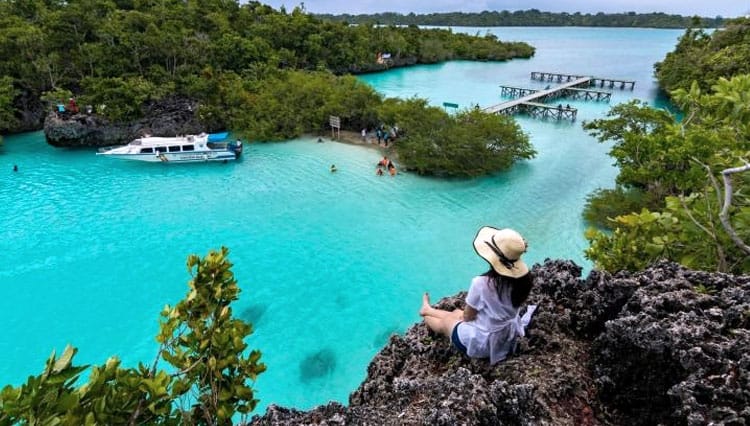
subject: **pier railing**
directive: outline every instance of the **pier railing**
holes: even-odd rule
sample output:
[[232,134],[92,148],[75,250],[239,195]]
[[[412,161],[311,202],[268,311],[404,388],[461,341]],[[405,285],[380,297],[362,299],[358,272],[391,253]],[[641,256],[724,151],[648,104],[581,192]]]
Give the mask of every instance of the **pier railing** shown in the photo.
[[517,98],[485,108],[485,112],[510,115],[523,112],[535,117],[546,118],[566,119],[575,120],[577,116],[577,109],[567,105],[563,107],[561,103],[556,106],[543,103],[565,97],[571,99],[601,101],[611,101],[611,92],[603,91],[589,88],[598,85],[602,87],[606,85],[611,88],[618,84],[623,89],[628,86],[633,89],[635,82],[630,80],[609,79],[596,77],[557,73],[532,72],[530,77],[534,80],[556,82],[560,84],[554,87],[548,86],[544,89],[534,89],[511,86],[501,86],[501,96]]
[[590,79],[590,86],[595,87],[606,87],[612,89],[618,87],[623,90],[626,89],[634,90],[635,81],[619,79],[597,77],[569,74],[557,73],[539,72],[535,71],[531,73],[531,79],[540,81],[557,82],[559,83],[572,81],[580,78],[587,77]]

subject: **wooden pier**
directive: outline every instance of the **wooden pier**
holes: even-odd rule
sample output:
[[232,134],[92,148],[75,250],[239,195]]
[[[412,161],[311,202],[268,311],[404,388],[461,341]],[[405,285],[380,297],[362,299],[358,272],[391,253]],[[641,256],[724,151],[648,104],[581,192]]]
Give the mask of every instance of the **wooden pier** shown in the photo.
[[575,99],[585,100],[604,101],[609,102],[611,99],[612,93],[603,91],[587,89],[577,88],[567,88],[564,96],[568,98]]
[[577,115],[577,109],[573,108],[561,108],[561,105],[556,106],[539,103],[563,97],[565,90],[572,88],[588,87],[590,81],[590,77],[582,77],[564,83],[556,87],[541,90],[514,88],[506,85],[508,91],[514,91],[518,94],[527,93],[519,98],[489,107],[484,109],[484,112],[510,115],[520,112],[524,112],[536,117],[550,117],[560,119],[568,119],[575,120]]
[[577,117],[577,109],[569,106],[564,107],[561,105],[554,106],[552,105],[533,102],[525,102],[520,105],[520,109],[527,114],[533,117],[546,119],[551,118],[558,120],[568,119],[572,121],[575,121]]
[[556,106],[543,103],[563,97],[581,100],[610,101],[612,93],[589,88],[593,86],[615,88],[618,84],[621,89],[628,87],[633,90],[635,82],[630,80],[623,80],[557,73],[531,72],[531,78],[535,80],[560,83],[555,87],[548,86],[543,90],[501,85],[501,96],[517,98],[485,108],[484,112],[509,115],[522,112],[535,117],[575,120],[577,116],[577,109],[569,106],[563,107],[561,103]]
[[[560,89],[557,94],[550,94],[543,100],[550,100],[563,97],[579,100],[610,101],[611,99],[611,92],[573,87],[569,87],[564,89]],[[529,95],[539,92],[539,89],[522,88],[511,86],[507,86],[501,85],[501,96],[513,98],[523,97]]]
[[531,79],[541,81],[556,82],[560,83],[573,81],[584,77],[588,77],[590,80],[590,87],[610,88],[611,89],[618,87],[623,90],[627,88],[634,90],[635,81],[631,80],[626,80],[586,76],[558,73],[536,72],[531,72]]
[[523,97],[535,93],[539,91],[538,89],[534,89],[522,88],[510,86],[505,86],[501,85],[501,96],[516,98],[519,97]]

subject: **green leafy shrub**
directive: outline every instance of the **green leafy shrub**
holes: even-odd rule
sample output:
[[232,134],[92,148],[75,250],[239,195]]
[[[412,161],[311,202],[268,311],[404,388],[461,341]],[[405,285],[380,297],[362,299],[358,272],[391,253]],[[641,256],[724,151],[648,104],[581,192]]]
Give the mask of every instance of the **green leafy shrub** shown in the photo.
[[81,82],[86,94],[80,97],[79,103],[93,105],[98,113],[116,122],[125,122],[137,119],[142,117],[144,103],[148,100],[158,99],[170,92],[170,87],[157,86],[145,79],[140,77],[124,78],[116,77],[114,78],[85,78]]
[[611,219],[626,214],[639,211],[644,207],[652,209],[660,207],[661,201],[657,202],[649,200],[649,194],[641,189],[635,188],[625,188],[620,185],[613,189],[598,189],[587,196],[583,212],[583,216],[587,223],[601,229],[609,229],[612,224]]
[[18,94],[18,90],[14,87],[13,78],[6,76],[2,76],[0,79],[0,132],[5,132],[13,128],[17,124],[17,119],[15,116],[15,108],[13,104],[14,99]]
[[722,78],[728,79],[736,75],[750,74],[750,18],[745,17],[727,21],[723,28],[711,33],[695,28],[689,28],[680,39],[674,51],[667,54],[664,60],[655,65],[656,75],[660,85],[665,91],[670,92],[679,89],[688,90],[695,81],[702,90],[708,90]]
[[[644,202],[654,210],[644,209],[639,213],[620,215],[610,222],[611,234],[589,229],[587,236],[591,244],[585,255],[599,267],[612,271],[621,269],[638,270],[659,258],[666,258],[696,269],[742,273],[750,269],[750,250],[745,242],[750,241],[750,200],[746,191],[750,181],[750,173],[737,174],[724,179],[723,172],[734,167],[741,171],[747,163],[750,143],[750,75],[745,74],[728,79],[720,78],[709,93],[704,93],[699,84],[692,84],[689,91],[681,89],[673,92],[674,99],[685,112],[683,121],[678,121],[665,112],[634,103],[617,105],[607,119],[585,124],[602,141],[614,141],[611,153],[621,169],[616,181],[624,187],[635,188],[644,193]],[[625,206],[616,190],[609,193],[600,192],[590,197],[587,212],[598,221],[617,210],[605,204],[608,199],[615,199],[617,209]]]
[[[6,386],[0,392],[0,424],[94,425],[99,424],[230,424],[235,413],[246,415],[258,404],[249,381],[254,381],[266,368],[260,361],[260,351],[247,351],[246,339],[252,332],[251,325],[233,317],[231,303],[238,299],[240,291],[232,273],[227,248],[217,251],[212,251],[202,259],[194,255],[189,256],[187,266],[193,277],[189,283],[190,290],[184,299],[172,307],[168,306],[163,310],[157,340],[160,344],[159,355],[152,366],[140,365],[136,368],[122,368],[118,357],[111,357],[103,365],[91,367],[87,382],[78,385],[89,366],[73,366],[73,358],[77,350],[69,345],[58,358],[53,351],[41,375],[29,377],[26,383],[18,387]],[[157,369],[160,358],[171,364],[169,372]]]
[[451,115],[439,108],[427,106],[426,100],[415,98],[407,100],[387,99],[380,108],[380,116],[384,123],[398,126],[400,135],[395,145],[402,166],[422,174],[465,177],[482,175],[509,168],[515,161],[533,158],[536,153],[525,135],[515,121],[505,116],[489,114],[475,108],[464,110],[455,115]]
[[709,285],[699,284],[698,284],[694,286],[694,288],[695,292],[700,294],[707,295],[712,295],[717,293],[717,289],[716,288]]

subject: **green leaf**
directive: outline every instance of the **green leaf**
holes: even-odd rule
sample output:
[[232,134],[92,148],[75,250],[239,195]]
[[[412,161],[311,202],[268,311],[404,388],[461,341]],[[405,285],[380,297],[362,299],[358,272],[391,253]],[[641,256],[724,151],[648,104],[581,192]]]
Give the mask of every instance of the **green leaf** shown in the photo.
[[67,345],[64,351],[58,360],[56,361],[52,370],[53,373],[58,373],[62,371],[70,366],[73,358],[77,351],[78,350],[70,345]]

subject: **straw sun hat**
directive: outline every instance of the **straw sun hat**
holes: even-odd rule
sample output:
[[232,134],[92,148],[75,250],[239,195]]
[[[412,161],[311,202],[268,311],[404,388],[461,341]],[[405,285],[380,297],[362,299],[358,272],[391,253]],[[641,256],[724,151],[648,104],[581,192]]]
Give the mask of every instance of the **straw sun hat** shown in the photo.
[[517,278],[525,275],[528,271],[528,267],[521,259],[522,254],[527,250],[527,243],[519,233],[511,229],[498,229],[486,226],[479,230],[473,244],[478,255],[488,262],[495,271],[502,275]]

